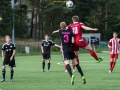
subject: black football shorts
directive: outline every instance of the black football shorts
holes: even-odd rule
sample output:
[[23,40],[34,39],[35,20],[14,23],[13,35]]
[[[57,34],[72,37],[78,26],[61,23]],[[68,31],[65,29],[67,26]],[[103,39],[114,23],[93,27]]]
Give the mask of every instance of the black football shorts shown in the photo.
[[10,61],[10,59],[4,59],[3,64],[3,66],[9,65],[11,67],[16,67],[15,60],[16,59],[14,59]]
[[70,60],[71,59],[72,60],[76,58],[76,56],[73,50],[68,51],[70,50],[66,51],[63,50],[62,55],[64,62],[66,60]]
[[50,54],[44,54],[43,52],[42,57],[42,59],[45,60],[51,60],[51,58]]

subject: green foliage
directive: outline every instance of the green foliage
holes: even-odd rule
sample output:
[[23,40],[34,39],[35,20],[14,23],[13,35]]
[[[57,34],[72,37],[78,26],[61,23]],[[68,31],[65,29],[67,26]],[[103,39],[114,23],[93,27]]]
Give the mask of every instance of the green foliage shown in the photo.
[[[52,2],[52,0],[26,0],[22,1],[21,10],[20,9],[20,5],[19,7],[20,1],[18,0],[14,1],[19,3],[15,7],[15,31],[16,37],[20,37],[22,34],[22,38],[26,38],[29,37],[29,33],[31,33],[30,36],[34,36],[35,38],[39,36],[38,31],[39,29],[40,37],[41,38],[43,38],[44,34],[47,33],[52,37],[53,40],[57,38],[58,39],[59,39],[58,35],[56,35],[52,36],[52,34],[51,34],[53,30],[59,29],[59,24],[61,21],[65,21],[68,24],[72,23],[71,18],[73,15],[77,15],[80,17],[80,21],[84,23],[86,25],[91,27],[95,27],[99,29],[96,33],[101,33],[102,37],[101,39],[104,40],[108,40],[112,37],[112,33],[113,31],[117,31],[118,32],[118,36],[120,36],[120,32],[119,27],[120,29],[120,22],[119,24],[120,18],[120,1],[118,0],[71,0],[74,2],[74,6],[71,8],[67,8],[65,4],[65,2]],[[0,21],[0,28],[1,32],[0,35],[5,35],[6,33],[11,34],[11,32],[12,26],[11,28],[12,20],[12,11],[10,3],[10,0],[4,1],[6,0],[1,0],[0,5],[0,17],[4,18],[2,19],[4,20]],[[28,6],[30,10],[31,8],[31,16],[33,13],[33,17],[29,21],[27,16],[28,10]],[[32,26],[33,22],[33,18],[34,20],[36,16],[36,12],[39,19],[37,23]],[[29,31],[28,22],[29,24],[31,20],[31,28],[33,28],[34,29],[30,29],[32,31]],[[85,33],[94,33],[91,31],[82,31]],[[22,23],[22,30],[21,28],[20,23]],[[22,17],[22,21],[20,21],[21,19],[21,15]],[[20,33],[20,35],[16,34],[19,33]]]

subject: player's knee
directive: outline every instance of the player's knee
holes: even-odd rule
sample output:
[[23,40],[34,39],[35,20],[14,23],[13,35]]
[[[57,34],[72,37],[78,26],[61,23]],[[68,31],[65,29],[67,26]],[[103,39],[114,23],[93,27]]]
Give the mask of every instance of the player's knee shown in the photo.
[[2,69],[6,69],[6,67],[4,66],[2,66]]
[[89,45],[85,47],[85,49],[90,50],[92,50],[92,47]]
[[69,60],[66,60],[64,61],[65,65],[69,64]]
[[2,69],[2,73],[6,73],[6,70],[4,69]]

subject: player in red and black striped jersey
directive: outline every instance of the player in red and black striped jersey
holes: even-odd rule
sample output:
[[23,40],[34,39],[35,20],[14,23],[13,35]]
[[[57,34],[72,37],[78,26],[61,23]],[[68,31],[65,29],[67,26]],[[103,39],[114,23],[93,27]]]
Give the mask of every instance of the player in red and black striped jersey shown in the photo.
[[108,44],[108,46],[110,49],[110,68],[109,72],[110,74],[113,70],[116,64],[116,60],[118,59],[118,55],[120,48],[120,39],[117,38],[117,32],[113,32],[113,38],[111,39],[110,40]]
[[[0,81],[3,82],[5,81],[6,65],[9,65],[10,67],[11,73],[10,82],[14,81],[13,80],[13,76],[14,72],[13,67],[16,67],[14,55],[15,55],[15,50],[16,48],[14,43],[10,42],[11,40],[10,36],[8,35],[5,36],[6,43],[4,45],[3,43],[2,50],[2,58],[3,64],[2,69],[3,79]],[[4,54],[5,52],[5,56]]]

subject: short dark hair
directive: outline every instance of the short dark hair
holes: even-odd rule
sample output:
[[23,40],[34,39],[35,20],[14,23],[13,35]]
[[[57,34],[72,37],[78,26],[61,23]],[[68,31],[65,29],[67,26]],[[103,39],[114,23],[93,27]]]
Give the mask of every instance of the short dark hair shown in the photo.
[[116,33],[114,34],[119,34],[117,32],[113,32],[113,34]]
[[43,36],[49,36],[47,33]]
[[78,22],[79,21],[79,17],[75,15],[75,16],[72,17],[72,19],[74,22]]

